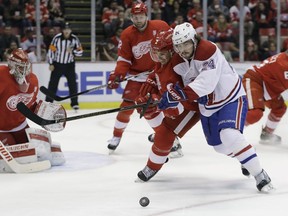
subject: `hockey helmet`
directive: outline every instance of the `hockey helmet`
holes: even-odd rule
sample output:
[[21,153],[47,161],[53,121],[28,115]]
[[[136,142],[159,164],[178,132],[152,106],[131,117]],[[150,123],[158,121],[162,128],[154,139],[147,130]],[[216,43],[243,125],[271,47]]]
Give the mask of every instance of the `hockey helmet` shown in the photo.
[[18,49],[13,50],[10,55],[9,55],[7,60],[8,64],[8,66],[10,69],[10,74],[12,74],[16,80],[18,84],[28,83],[27,82],[25,77],[31,73],[31,63],[29,59],[28,54],[24,51],[22,49],[18,48]]

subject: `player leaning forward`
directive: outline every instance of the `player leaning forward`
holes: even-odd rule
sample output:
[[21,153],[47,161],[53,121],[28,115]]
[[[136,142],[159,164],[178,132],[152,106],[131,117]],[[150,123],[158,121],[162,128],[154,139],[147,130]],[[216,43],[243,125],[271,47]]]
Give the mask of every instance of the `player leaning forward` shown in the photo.
[[[47,118],[54,118],[55,114],[59,117],[64,117],[67,115],[61,105],[53,104],[42,101],[36,101],[39,88],[38,84],[38,80],[36,76],[32,71],[31,64],[29,61],[28,56],[22,49],[14,49],[8,57],[8,66],[2,64],[0,67],[1,74],[0,79],[1,86],[0,87],[0,114],[1,118],[0,125],[0,140],[11,153],[18,162],[22,164],[46,160],[50,161],[52,165],[60,165],[64,163],[65,159],[63,153],[61,152],[60,145],[56,143],[52,143],[49,131],[34,128],[30,128],[26,121],[26,117],[19,112],[16,107],[19,102],[22,102],[38,115]],[[62,130],[65,126],[63,123],[45,126],[45,129],[52,131]],[[10,172],[11,170],[1,158],[0,163],[0,172]]]
[[260,191],[268,191],[273,188],[271,180],[266,172],[262,168],[254,148],[246,140],[243,134],[243,129],[247,111],[247,104],[246,95],[239,76],[226,60],[221,52],[214,43],[199,38],[193,26],[189,23],[184,23],[175,27],[172,38],[175,51],[183,58],[183,62],[174,67],[174,71],[182,77],[185,86],[182,90],[176,89],[178,92],[183,91],[188,101],[193,101],[198,100],[199,108],[201,115],[201,123],[208,144],[213,147],[218,152],[238,159],[241,164],[249,173],[255,177],[257,189]]

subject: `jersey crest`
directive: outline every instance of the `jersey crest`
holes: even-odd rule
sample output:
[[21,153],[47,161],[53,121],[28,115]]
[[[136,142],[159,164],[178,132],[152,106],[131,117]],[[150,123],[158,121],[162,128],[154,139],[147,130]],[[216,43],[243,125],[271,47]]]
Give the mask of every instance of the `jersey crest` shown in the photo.
[[140,59],[141,57],[149,52],[150,52],[151,42],[151,40],[147,40],[149,41],[143,41],[139,43],[135,46],[132,47],[132,51],[135,58],[136,59]]
[[26,106],[32,99],[34,94],[35,93],[27,94],[19,93],[21,94],[13,95],[10,97],[8,99],[6,103],[7,108],[11,111],[16,111],[17,109],[17,105],[19,102],[23,102]]

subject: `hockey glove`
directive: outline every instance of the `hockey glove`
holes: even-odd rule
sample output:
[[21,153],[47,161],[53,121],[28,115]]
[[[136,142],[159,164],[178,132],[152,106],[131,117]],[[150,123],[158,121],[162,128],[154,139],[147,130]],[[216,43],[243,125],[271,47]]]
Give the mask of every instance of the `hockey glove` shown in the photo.
[[[152,99],[150,103],[152,103],[153,104],[149,105],[147,109],[145,110],[144,117],[149,117],[154,114],[154,113],[159,112],[156,105],[153,105],[154,100],[155,101],[158,101],[159,99],[157,95],[155,94],[153,94],[151,95]],[[135,99],[135,104],[142,104],[147,103],[150,97],[150,94],[148,94],[144,97],[140,96]],[[139,114],[143,114],[142,111],[143,113],[143,108],[138,108],[137,111]]]
[[[35,111],[33,112],[44,119],[53,120],[65,119],[67,115],[66,116],[66,111],[62,105],[53,103],[47,102],[40,100],[36,107]],[[43,128],[49,131],[56,132],[60,131],[64,129],[66,124],[66,121],[62,122],[48,125],[44,125]]]
[[113,70],[110,74],[108,81],[108,88],[111,89],[117,89],[119,86],[120,82],[122,82],[124,80],[125,76],[121,74],[115,74],[115,73]]
[[208,95],[205,95],[197,99],[197,101],[200,105],[201,104],[205,105],[209,99]]
[[148,77],[145,83],[143,83],[140,89],[139,94],[139,95],[144,97],[145,96],[149,93],[150,95],[154,94],[158,92],[157,84],[156,84],[155,80],[152,79]]
[[163,111],[164,115],[168,117],[173,118],[176,116],[180,115],[184,110],[183,104],[178,101],[173,99],[170,93],[169,94],[167,90],[162,96],[160,101],[158,104],[158,108]]
[[187,97],[183,90],[179,85],[177,82],[174,86],[172,83],[168,83],[170,84],[167,84],[167,90],[171,96],[175,101],[183,101],[187,100]]

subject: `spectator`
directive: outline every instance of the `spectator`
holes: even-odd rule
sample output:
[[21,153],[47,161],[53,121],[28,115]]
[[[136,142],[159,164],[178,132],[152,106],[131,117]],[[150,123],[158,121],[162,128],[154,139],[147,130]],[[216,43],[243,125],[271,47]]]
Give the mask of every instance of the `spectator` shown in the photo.
[[[240,12],[240,5],[239,0],[236,0],[236,4],[232,6],[229,10],[231,22],[232,22],[233,34],[238,35],[239,35],[239,30]],[[244,5],[244,27],[245,35],[250,36],[252,36],[253,31],[254,27],[254,22],[253,24],[251,12],[248,6]]]
[[162,10],[161,10],[159,2],[156,0],[154,0],[152,4],[151,13],[151,20],[161,20],[162,18]]
[[275,25],[275,20],[274,22],[275,15],[273,11],[268,7],[267,3],[263,2],[265,1],[260,1],[257,6],[255,13],[255,22],[257,23],[257,27],[260,28],[267,28],[274,27]]
[[14,28],[16,28],[15,27],[19,29],[19,34],[22,35],[24,34],[24,28],[23,30],[24,23],[23,21],[25,17],[24,13],[23,4],[21,4],[19,0],[10,0],[8,5],[6,8],[5,13],[6,21],[7,19],[6,25],[8,25]]
[[174,0],[172,1],[167,1],[163,10],[162,16],[163,20],[167,22],[168,24],[172,24],[175,20],[177,15],[180,14],[184,16],[184,12],[183,14],[182,12],[179,1],[178,0]]
[[[198,35],[199,34],[202,38],[203,36],[203,13],[201,11],[197,11],[196,14],[195,18],[192,19],[191,22],[190,22],[196,31]],[[210,25],[207,26],[208,30],[207,39],[211,41],[215,41],[215,33],[213,29]]]
[[215,22],[213,26],[213,30],[215,33],[215,41],[218,42],[234,42],[235,40],[235,39],[232,34],[232,28],[230,24],[230,23],[227,22],[226,17],[222,14],[220,14]]
[[119,47],[118,46],[120,39],[121,34],[123,31],[123,29],[122,28],[118,28],[116,31],[116,32],[115,36],[111,37],[110,40],[115,46],[115,47]]
[[288,50],[288,38],[287,38],[283,40],[281,52],[283,52],[287,50]]
[[102,22],[104,29],[105,36],[108,38],[114,35],[115,31],[117,27],[117,20],[119,12],[118,8],[118,4],[117,1],[112,1],[110,4],[110,8],[105,8],[103,9]]
[[116,25],[116,29],[117,28],[115,32],[116,34],[117,29],[122,28],[120,29],[124,29],[133,24],[131,20],[126,18],[125,19],[125,15],[124,11],[119,11],[118,17],[115,21]]
[[252,39],[250,39],[252,38],[248,39],[245,45],[245,49],[244,58],[245,61],[259,61],[258,50],[258,49],[256,45]]
[[272,43],[276,44],[276,37],[275,33],[271,32],[270,34],[269,32],[268,39],[265,41],[263,41],[259,48],[259,60],[262,61],[271,56],[270,51],[270,43]]
[[193,8],[188,11],[187,15],[187,19],[190,23],[192,20],[193,19],[195,19],[197,11],[198,12],[204,13],[203,12],[201,5],[200,0],[193,0]]
[[7,61],[8,57],[11,53],[11,51],[16,49],[19,48],[19,47],[16,41],[11,41],[10,46],[7,48],[6,49],[4,53],[3,60],[3,61]]
[[97,47],[100,57],[99,61],[116,61],[118,57],[117,53],[118,49],[113,43],[111,40],[108,40],[108,41],[99,45],[98,48]]
[[49,17],[51,21],[53,26],[63,26],[65,19],[65,8],[64,1],[62,0],[48,0],[47,8],[48,8],[49,13]]
[[5,8],[3,4],[1,2],[0,5],[0,27],[6,26],[5,25],[6,21],[5,12]]
[[50,28],[47,35],[46,33],[43,38],[43,41],[45,45],[46,51],[47,53],[49,48],[49,47],[53,38],[54,38],[55,34],[55,30],[54,28]]
[[176,25],[184,23],[184,19],[183,15],[179,14],[178,14],[175,19],[174,21],[170,26],[171,28],[175,28],[176,26]]
[[6,49],[10,47],[11,42],[14,41],[16,42],[18,47],[19,47],[19,42],[18,38],[14,35],[13,36],[11,26],[5,26],[3,34],[0,37],[0,58],[2,62],[3,60],[3,55]]
[[[36,15],[35,0],[28,0],[28,1],[25,5],[25,27],[29,27],[36,26]],[[40,18],[41,27],[51,26],[51,22],[49,19],[49,12],[47,8],[46,2],[45,0],[41,0],[40,7],[40,14],[41,20]]]
[[208,23],[212,26],[217,19],[220,14],[223,14],[228,22],[229,20],[230,22],[229,12],[229,8],[226,6],[221,4],[220,0],[213,0],[213,3],[209,6],[208,7]]
[[[38,61],[36,53],[37,53],[37,41],[35,36],[34,35],[34,31],[32,28],[28,28],[27,30],[26,28],[25,36],[22,40],[20,46],[24,51],[28,53],[29,58],[32,63]],[[45,44],[42,41],[41,46],[41,58],[40,56],[41,61],[45,60],[46,54]]]

